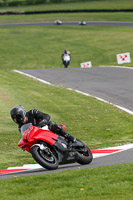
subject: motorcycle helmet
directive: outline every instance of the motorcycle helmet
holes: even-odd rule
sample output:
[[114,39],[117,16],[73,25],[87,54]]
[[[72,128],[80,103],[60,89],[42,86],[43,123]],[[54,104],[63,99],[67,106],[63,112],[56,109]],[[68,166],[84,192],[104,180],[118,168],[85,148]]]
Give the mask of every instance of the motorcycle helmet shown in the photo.
[[11,117],[15,123],[19,123],[18,124],[23,122],[26,115],[26,111],[24,107],[20,105],[13,107],[11,111],[10,110]]
[[64,54],[67,54],[67,50],[64,50]]

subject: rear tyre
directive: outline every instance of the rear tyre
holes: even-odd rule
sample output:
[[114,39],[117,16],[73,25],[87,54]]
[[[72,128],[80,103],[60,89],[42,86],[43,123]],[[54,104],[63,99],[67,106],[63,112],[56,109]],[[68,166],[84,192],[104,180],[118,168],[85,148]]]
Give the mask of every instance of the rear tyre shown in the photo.
[[43,167],[47,169],[52,170],[57,169],[59,164],[58,161],[57,157],[56,156],[53,151],[54,150],[51,150],[47,145],[47,148],[43,150],[41,149],[39,145],[35,144],[37,145],[32,146],[31,148],[31,152],[32,156],[36,162],[40,164]]
[[88,164],[92,162],[93,158],[93,156],[91,151],[86,145],[85,148],[78,151],[77,150],[77,155],[78,159],[77,157],[77,162],[80,164]]

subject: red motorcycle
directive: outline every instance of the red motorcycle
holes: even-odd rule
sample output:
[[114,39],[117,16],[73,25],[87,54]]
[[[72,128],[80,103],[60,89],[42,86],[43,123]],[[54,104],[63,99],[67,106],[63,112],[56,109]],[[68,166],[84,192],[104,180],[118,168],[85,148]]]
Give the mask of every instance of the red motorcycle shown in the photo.
[[[79,140],[77,140],[73,143],[68,142],[67,139],[64,139],[60,136],[52,132],[46,128],[44,129],[34,126],[31,123],[27,123],[29,124],[26,124],[21,127],[21,131],[22,137],[18,144],[18,145],[23,151],[25,150],[32,154],[32,156],[36,162],[40,164],[43,167],[50,170],[57,169],[59,165],[78,162],[80,164],[88,164],[92,162],[93,158],[91,150],[82,142]],[[65,125],[61,125],[63,129],[65,129]]]

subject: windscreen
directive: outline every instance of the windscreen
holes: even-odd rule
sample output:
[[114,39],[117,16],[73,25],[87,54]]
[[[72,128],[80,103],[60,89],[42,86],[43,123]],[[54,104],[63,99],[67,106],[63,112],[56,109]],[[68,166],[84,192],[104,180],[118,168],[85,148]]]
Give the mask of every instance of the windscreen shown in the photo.
[[30,128],[29,127],[33,124],[31,123],[26,123],[28,124],[24,124],[21,128],[20,130],[22,135],[23,136],[26,130]]

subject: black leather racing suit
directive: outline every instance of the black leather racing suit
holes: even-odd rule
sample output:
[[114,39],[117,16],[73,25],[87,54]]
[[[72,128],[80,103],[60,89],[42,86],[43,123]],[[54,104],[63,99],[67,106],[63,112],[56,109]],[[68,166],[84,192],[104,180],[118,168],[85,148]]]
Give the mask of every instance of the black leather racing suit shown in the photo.
[[[45,113],[43,113],[35,109],[33,109],[29,111],[26,114],[27,119],[26,123],[32,123],[33,126],[42,127],[46,125],[48,125],[49,130],[55,133],[57,133],[57,134],[65,137],[69,140],[73,142],[74,140],[75,142],[75,138],[69,134],[64,130],[63,129],[60,125],[58,125],[54,122],[50,121],[50,115]],[[22,124],[18,124],[18,128],[20,132],[20,129],[23,124],[21,123]]]

